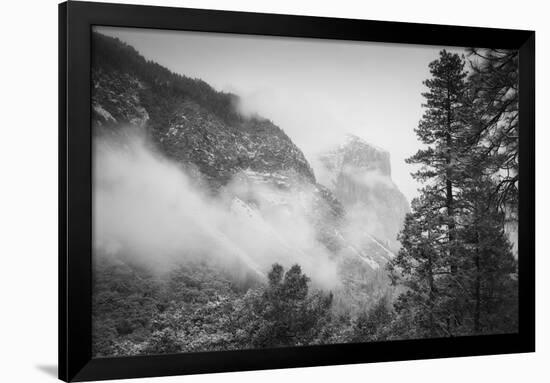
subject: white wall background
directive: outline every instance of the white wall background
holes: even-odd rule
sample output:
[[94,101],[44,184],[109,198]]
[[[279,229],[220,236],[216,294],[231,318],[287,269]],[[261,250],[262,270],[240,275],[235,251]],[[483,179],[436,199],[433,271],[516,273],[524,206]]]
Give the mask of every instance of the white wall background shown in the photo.
[[[57,1],[51,0],[4,1],[1,6],[0,40],[0,249],[0,382],[53,382],[56,378],[57,342]],[[438,383],[548,381],[550,354],[550,309],[548,296],[550,280],[547,276],[550,264],[547,254],[550,248],[545,238],[549,228],[545,217],[550,216],[549,199],[544,197],[550,184],[546,176],[550,165],[549,134],[550,121],[546,109],[550,104],[550,25],[544,0],[463,0],[454,2],[437,0],[381,0],[371,2],[347,0],[316,1],[296,0],[261,1],[245,0],[156,0],[144,1],[132,0],[133,3],[247,11],[325,16],[510,28],[533,29],[537,32],[537,247],[537,353],[531,354],[359,365],[147,379],[141,382],[175,382],[210,383],[222,381],[229,383],[332,381],[407,382]]]

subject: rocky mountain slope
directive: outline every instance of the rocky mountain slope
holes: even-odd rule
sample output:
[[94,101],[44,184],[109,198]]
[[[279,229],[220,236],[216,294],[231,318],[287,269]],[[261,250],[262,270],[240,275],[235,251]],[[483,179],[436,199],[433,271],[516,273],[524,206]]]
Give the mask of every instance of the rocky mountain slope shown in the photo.
[[94,33],[92,113],[93,125],[103,130],[124,125],[139,127],[147,126],[147,132],[165,155],[178,162],[194,164],[213,186],[218,187],[228,182],[235,173],[243,169],[274,172],[293,172],[305,181],[315,182],[314,175],[303,154],[281,129],[268,120],[259,118],[245,118],[234,112],[235,95],[217,92],[201,80],[195,80],[174,74],[156,64],[148,62],[133,49],[114,39]]
[[[362,185],[344,170],[352,165],[362,169],[381,171],[381,176],[391,180],[388,155],[357,142],[325,155],[324,163],[335,176],[334,182],[318,183],[311,167],[301,151],[281,129],[270,121],[260,117],[246,118],[235,111],[237,96],[216,91],[203,81],[176,74],[157,64],[146,60],[131,47],[116,39],[93,33],[92,96],[92,123],[94,136],[112,135],[119,136],[133,131],[146,135],[154,149],[177,164],[199,184],[215,196],[222,196],[227,209],[234,218],[234,225],[251,228],[247,235],[263,242],[262,252],[267,248],[277,252],[277,259],[290,264],[298,258],[309,274],[320,273],[320,279],[329,278],[322,265],[332,262],[336,265],[346,293],[341,294],[342,299],[369,299],[368,295],[379,288],[383,267],[396,247],[391,238],[406,207],[396,187]],[[258,246],[245,241],[236,245],[252,270],[266,270],[270,267],[257,258]],[[385,221],[380,230],[365,231],[359,224],[374,222],[355,215],[360,209]],[[227,226],[223,238],[240,238]],[[301,230],[308,232],[305,240],[296,236]]]

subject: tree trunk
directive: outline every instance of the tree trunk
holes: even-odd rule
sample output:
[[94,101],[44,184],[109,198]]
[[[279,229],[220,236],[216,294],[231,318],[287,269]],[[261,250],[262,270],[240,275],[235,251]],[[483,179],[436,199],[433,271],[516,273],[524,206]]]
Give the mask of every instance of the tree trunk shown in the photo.
[[[449,247],[448,252],[451,275],[451,278],[454,278],[458,271],[457,262],[454,246],[455,234],[454,210],[453,201],[453,185],[452,181],[453,177],[452,164],[452,159],[453,155],[452,150],[452,108],[450,96],[451,95],[450,80],[447,81],[447,94],[446,107],[447,111],[446,132],[446,165],[447,165],[445,174],[446,180],[446,204],[448,223],[448,239]],[[455,325],[461,324],[460,309],[455,299],[454,305],[454,321]],[[448,320],[448,326],[450,332],[451,316]]]
[[475,263],[476,270],[475,289],[475,300],[474,323],[474,333],[480,333],[480,316],[481,298],[480,294],[481,286],[481,274],[480,265],[479,242],[479,233],[480,232],[476,231],[476,240]]
[[429,253],[428,258],[428,272],[429,294],[429,307],[430,313],[429,311],[430,330],[429,332],[431,337],[435,337],[436,333],[435,332],[435,320],[433,310],[434,312],[435,298],[435,293],[433,273],[433,268],[432,255],[433,254]]
[[451,132],[452,114],[450,98],[450,91],[448,88],[447,93],[447,119],[446,146],[447,144],[446,163],[447,167],[446,172],[446,206],[449,223],[448,224],[448,229],[449,251],[451,266],[451,273],[455,274],[457,270],[457,267],[453,249],[454,235],[455,224],[454,223],[453,195],[452,174],[451,163],[452,165],[452,137]]

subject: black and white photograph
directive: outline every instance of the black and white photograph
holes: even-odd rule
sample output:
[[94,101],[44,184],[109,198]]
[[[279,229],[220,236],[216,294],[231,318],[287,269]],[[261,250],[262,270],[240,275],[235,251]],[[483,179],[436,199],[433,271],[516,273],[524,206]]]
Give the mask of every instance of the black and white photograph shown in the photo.
[[436,0],[393,0],[380,2],[284,0],[30,0],[3,3],[2,50],[1,222],[1,380],[12,383],[128,381],[206,383],[372,383],[544,383],[550,357],[550,277],[550,241],[546,241],[550,208],[548,175],[550,127],[550,24],[542,1],[464,1],[444,4]]
[[96,26],[92,32],[91,72],[92,184],[92,352],[93,358],[308,346],[518,333],[518,313],[519,73],[518,50],[383,43]]

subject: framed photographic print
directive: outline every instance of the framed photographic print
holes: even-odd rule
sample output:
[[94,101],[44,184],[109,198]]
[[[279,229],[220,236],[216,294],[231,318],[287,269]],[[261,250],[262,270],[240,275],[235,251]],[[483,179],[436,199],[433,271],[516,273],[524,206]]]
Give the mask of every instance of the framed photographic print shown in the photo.
[[76,381],[523,352],[534,352],[534,31],[525,31],[68,1],[59,6],[59,378]]

